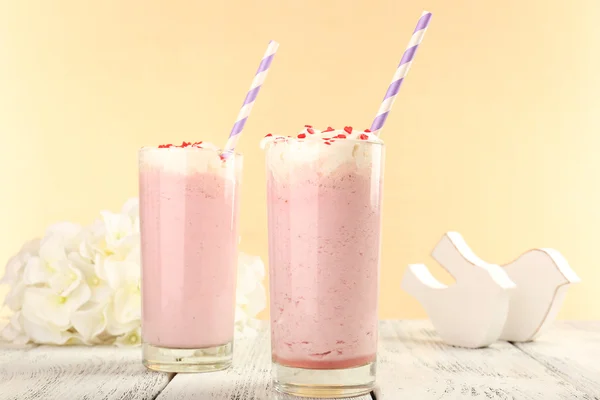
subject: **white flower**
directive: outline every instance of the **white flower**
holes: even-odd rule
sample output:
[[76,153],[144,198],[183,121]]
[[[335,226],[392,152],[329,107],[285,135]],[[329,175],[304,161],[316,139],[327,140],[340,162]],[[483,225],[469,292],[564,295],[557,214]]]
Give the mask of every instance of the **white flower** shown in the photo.
[[[127,201],[118,215],[107,211],[101,212],[101,218],[87,227],[65,222],[50,226],[46,231],[43,238],[26,243],[17,254],[8,261],[5,274],[0,283],[11,285],[4,303],[14,312],[9,322],[0,333],[0,339],[20,344],[30,343],[66,345],[77,344],[113,344],[117,346],[135,346],[141,344],[140,241],[138,200],[134,198]],[[266,270],[259,257],[240,254],[239,258],[235,325],[236,335],[253,335],[260,324],[255,316],[266,307],[265,289],[262,283]]]
[[81,336],[84,343],[89,344],[98,344],[102,343],[101,335],[104,331],[107,325],[107,305],[88,303],[73,314],[71,319],[72,321],[73,327]]
[[137,346],[141,344],[141,331],[140,326],[118,337],[115,341],[115,345],[119,347]]
[[39,252],[40,239],[36,239],[24,244],[18,254],[11,258],[8,262],[5,269],[5,274],[1,280],[0,278],[0,284],[7,284],[11,286],[11,289],[8,293],[5,299],[5,304],[14,312],[18,311],[22,308],[23,300],[23,293],[26,286],[23,280],[23,276],[26,265],[32,257],[36,257]]
[[28,343],[30,339],[25,332],[23,326],[23,320],[20,311],[16,311],[11,317],[9,324],[0,332],[0,336],[4,340],[16,344],[20,345]]
[[71,266],[67,257],[67,249],[71,247],[70,239],[59,233],[50,232],[42,239],[39,251],[39,256],[29,258],[24,273],[24,283],[27,285],[47,284],[60,294],[67,294],[74,290],[81,280],[81,273],[75,268]]
[[63,345],[70,341],[75,336],[74,333],[67,330],[62,330],[56,327],[46,324],[38,324],[33,321],[23,318],[23,324],[24,332],[32,343]]
[[120,335],[135,328],[140,325],[141,313],[140,272],[140,264],[132,260],[118,261],[108,261],[104,262],[104,267],[109,285],[114,293],[111,305],[108,312],[108,332],[114,335]]
[[39,251],[40,239],[35,239],[24,244],[18,254],[17,254],[10,259],[6,265],[5,274],[1,280],[0,278],[0,284],[7,284],[11,285],[22,278],[24,267],[32,256],[37,256]]
[[112,290],[105,279],[101,278],[96,270],[103,270],[104,261],[99,256],[96,261],[91,261],[85,258],[79,253],[71,253],[68,258],[81,272],[84,279],[91,291],[91,296],[90,301],[96,304],[100,304],[104,305],[108,303],[112,295]]
[[260,325],[256,317],[266,306],[266,292],[263,284],[263,280],[265,276],[265,267],[260,257],[240,253],[238,259],[237,285],[235,323],[237,332],[247,336],[254,334]]
[[105,240],[108,251],[118,255],[123,255],[134,248],[139,247],[139,209],[137,200],[131,199],[125,203],[125,204],[120,214],[116,214],[106,211],[101,212],[102,219],[106,230]]
[[28,287],[25,291],[22,313],[25,319],[34,322],[39,325],[48,325],[50,329],[68,330],[71,325],[71,318],[74,313],[90,299],[90,288],[85,284],[81,284],[72,292],[65,296],[58,294],[51,288]]

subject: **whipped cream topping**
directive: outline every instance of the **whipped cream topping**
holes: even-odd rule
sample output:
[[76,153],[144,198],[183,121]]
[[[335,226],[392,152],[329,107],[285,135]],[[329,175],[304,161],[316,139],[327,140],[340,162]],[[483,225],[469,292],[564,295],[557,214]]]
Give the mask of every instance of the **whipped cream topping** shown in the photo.
[[348,164],[354,164],[359,171],[369,174],[374,159],[379,162],[383,147],[372,144],[383,144],[382,140],[367,130],[363,131],[355,130],[350,127],[338,130],[329,128],[322,131],[306,125],[296,136],[285,136],[268,134],[260,143],[261,148],[267,150],[267,164],[276,178],[283,179],[292,169],[300,167],[305,169],[309,163],[311,168],[317,168],[321,174],[329,175],[343,165]]
[[329,143],[329,145],[333,145],[344,140],[378,143],[383,143],[383,141],[377,136],[372,133],[368,129],[363,131],[354,129],[348,126],[343,129],[334,129],[330,127],[322,131],[314,128],[307,124],[296,136],[286,136],[267,134],[262,140],[260,145],[263,150],[270,143],[279,141],[296,140],[302,141],[307,140],[313,140],[317,139],[322,140],[324,144]]
[[[151,146],[143,147],[140,153],[140,168],[149,168],[162,169],[163,171],[186,175],[198,173],[212,173],[220,175],[224,177],[236,174],[241,170],[242,166],[241,157],[234,155],[227,157],[223,157],[221,149],[213,144],[208,142],[185,142],[181,145],[169,145]],[[233,169],[231,163],[236,163]]]

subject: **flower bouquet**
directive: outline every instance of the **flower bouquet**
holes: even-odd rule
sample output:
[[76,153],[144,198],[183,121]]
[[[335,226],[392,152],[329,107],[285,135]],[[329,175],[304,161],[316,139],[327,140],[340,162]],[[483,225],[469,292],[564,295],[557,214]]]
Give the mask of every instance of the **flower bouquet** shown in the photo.
[[[70,344],[133,346],[141,344],[140,326],[141,321],[140,264],[139,210],[137,197],[126,202],[120,213],[101,212],[101,218],[88,227],[66,222],[55,224],[47,229],[43,238],[30,241],[23,246],[19,253],[9,260],[1,284],[7,284],[11,287],[4,303],[13,313],[8,324],[0,331],[0,338],[18,344],[30,343],[63,345]],[[262,281],[266,271],[260,258],[240,253],[238,263],[238,270],[235,323],[236,335],[254,335],[259,324],[256,315],[266,307],[266,294]]]

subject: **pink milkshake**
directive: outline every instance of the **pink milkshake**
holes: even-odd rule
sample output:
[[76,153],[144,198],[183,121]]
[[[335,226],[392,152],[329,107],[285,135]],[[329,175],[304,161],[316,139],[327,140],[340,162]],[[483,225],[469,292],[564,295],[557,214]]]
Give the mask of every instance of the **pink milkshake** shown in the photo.
[[237,262],[239,190],[242,162],[242,157],[236,154],[223,161],[214,145],[185,143],[181,146],[163,146],[141,149],[140,154],[140,211],[142,266],[142,334],[144,346],[144,364],[151,369],[174,372],[206,371],[222,369],[230,366],[234,326],[236,270]]
[[266,149],[268,194],[271,338],[276,388],[287,393],[318,397],[352,396],[370,392],[374,384],[377,340],[380,237],[384,147],[380,139],[366,131],[328,129],[322,132],[308,126],[294,138],[269,136],[262,141]]

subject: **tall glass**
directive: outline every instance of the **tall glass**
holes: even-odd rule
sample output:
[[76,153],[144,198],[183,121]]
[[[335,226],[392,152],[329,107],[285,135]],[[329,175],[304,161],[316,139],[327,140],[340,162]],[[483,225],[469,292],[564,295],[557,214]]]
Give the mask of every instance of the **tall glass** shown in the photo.
[[143,362],[149,369],[172,372],[199,372],[226,369],[231,363],[233,347],[238,234],[238,215],[242,157],[236,154],[223,161],[215,150],[188,147],[184,148],[145,148],[139,151],[139,179],[142,270],[141,274]]
[[384,144],[340,139],[333,145],[325,145],[324,140],[289,140],[271,142],[266,146],[269,246],[271,334],[274,387],[280,392],[309,397],[346,397],[369,393],[375,384],[378,327],[378,302],[381,212],[384,154]]

